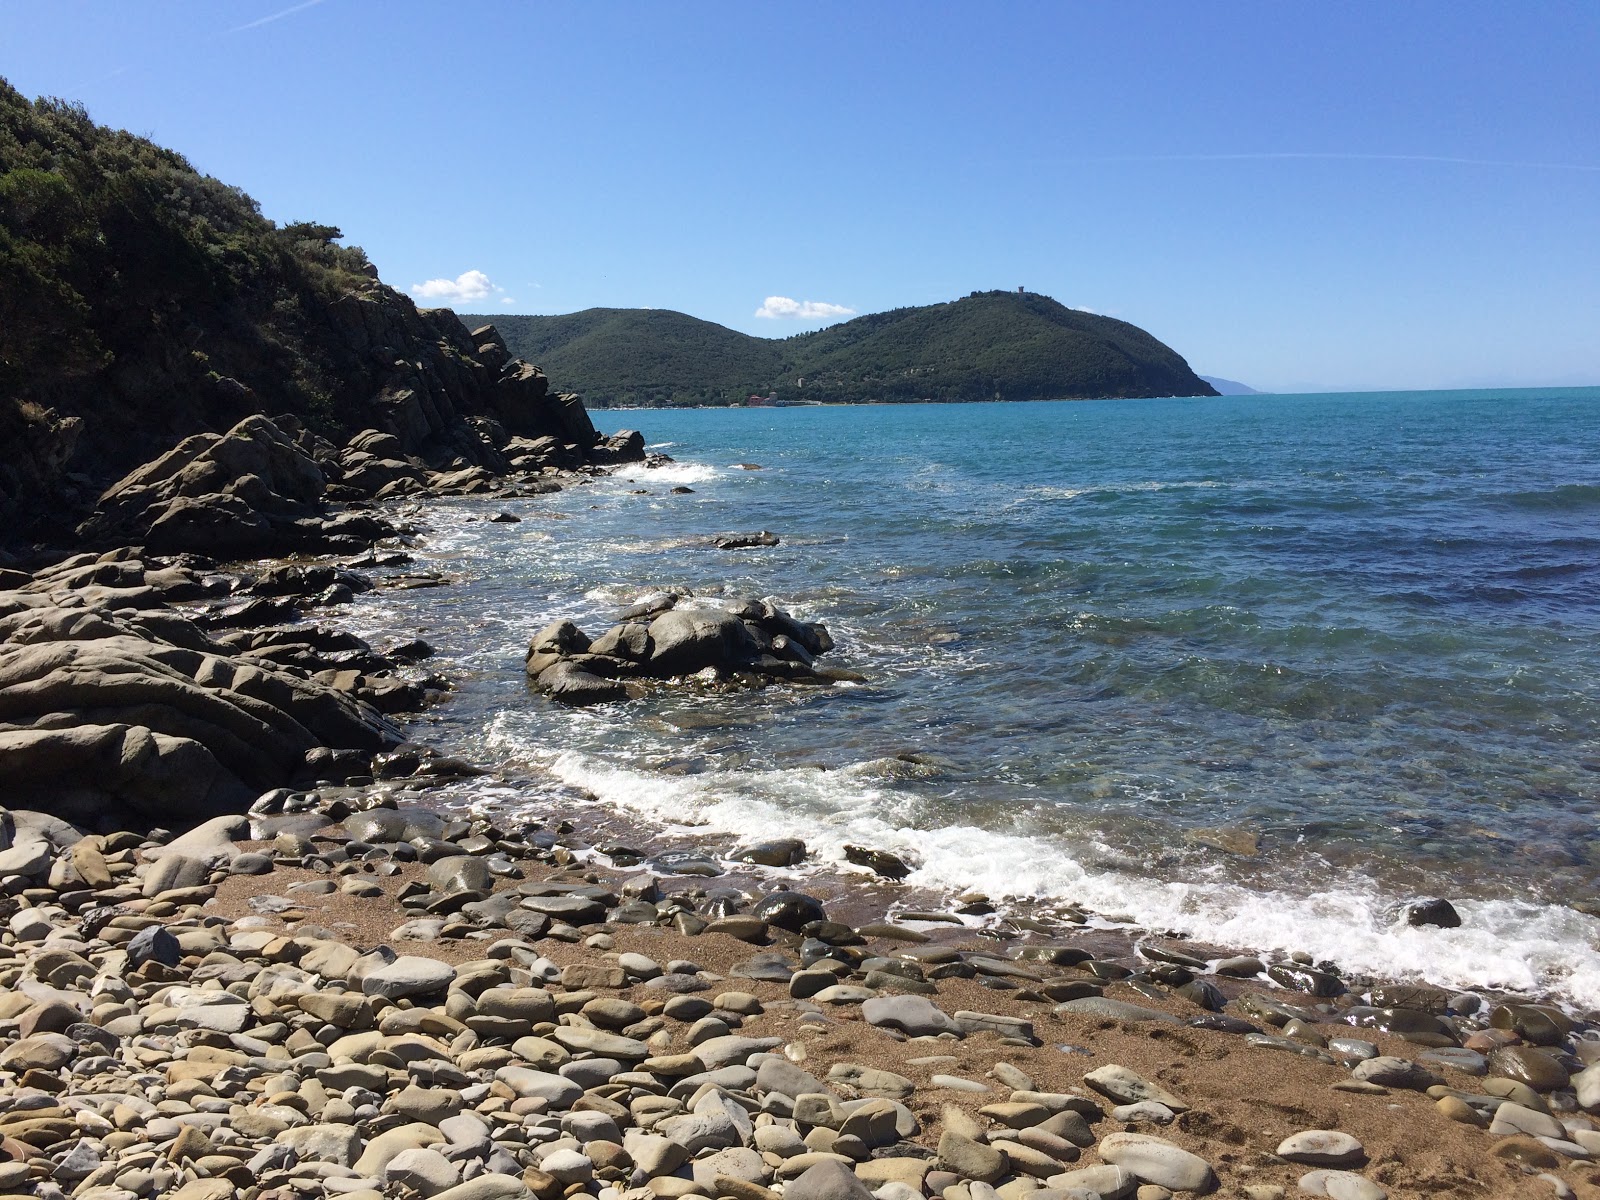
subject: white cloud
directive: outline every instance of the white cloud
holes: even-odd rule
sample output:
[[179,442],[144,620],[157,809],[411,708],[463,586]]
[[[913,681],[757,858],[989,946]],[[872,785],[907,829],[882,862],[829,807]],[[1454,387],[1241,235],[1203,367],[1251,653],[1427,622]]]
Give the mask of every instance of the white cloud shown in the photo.
[[755,312],[756,317],[772,319],[819,320],[855,315],[855,310],[836,304],[808,300],[800,301],[780,296],[769,296]]
[[476,270],[467,270],[453,280],[444,278],[432,279],[423,283],[411,285],[411,293],[419,299],[447,305],[462,304],[481,300],[504,290],[496,287],[484,272]]

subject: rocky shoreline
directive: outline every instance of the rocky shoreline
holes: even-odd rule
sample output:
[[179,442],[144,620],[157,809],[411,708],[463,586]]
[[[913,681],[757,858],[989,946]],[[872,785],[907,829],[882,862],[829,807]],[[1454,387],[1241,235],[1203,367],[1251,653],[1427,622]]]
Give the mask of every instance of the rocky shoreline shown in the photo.
[[1203,960],[1181,945],[1148,941],[1121,960],[1085,949],[1072,926],[1020,919],[983,933],[929,912],[920,919],[851,919],[808,892],[727,888],[699,874],[597,867],[558,809],[512,828],[347,787],[266,796],[251,816],[217,818],[165,843],[130,833],[96,835],[18,815],[13,836],[40,837],[50,849],[26,876],[11,874],[0,973],[0,1194],[193,1200],[298,1196],[712,1198],[1011,1200],[1222,1193],[1249,1196],[1589,1195],[1600,1068],[1565,1069],[1595,1057],[1585,1027],[1538,1005],[1473,1005],[1427,988],[1383,988],[1365,1004],[1314,994],[1315,971],[1290,974],[1300,993],[1264,986],[1259,962]]
[[[552,793],[535,816],[515,822],[455,806],[449,784],[482,772],[409,741],[400,721],[447,691],[417,640],[378,648],[306,618],[375,584],[367,569],[404,566],[406,528],[372,505],[428,494],[536,494],[642,452],[642,439],[519,448],[516,476],[439,471],[403,457],[372,430],[339,451],[259,417],[225,435],[193,440],[110,489],[86,532],[134,544],[0,578],[0,780],[7,812],[0,831],[0,1195],[207,1200],[293,1196],[795,1200],[1071,1200],[1199,1194],[1364,1197],[1599,1195],[1600,1029],[1534,1000],[1343,977],[1333,964],[1255,959],[1167,938],[1108,931],[1071,906],[999,913],[985,896],[934,897],[901,884],[907,865],[868,846],[849,854],[873,875],[793,874],[804,846],[700,839],[676,847],[579,798]],[[707,617],[682,599],[655,597],[600,639],[552,626],[530,643],[530,677],[763,673],[780,684],[825,681],[826,632],[772,608]],[[297,560],[225,567],[245,547]],[[445,582],[403,573],[375,580],[393,588]]]

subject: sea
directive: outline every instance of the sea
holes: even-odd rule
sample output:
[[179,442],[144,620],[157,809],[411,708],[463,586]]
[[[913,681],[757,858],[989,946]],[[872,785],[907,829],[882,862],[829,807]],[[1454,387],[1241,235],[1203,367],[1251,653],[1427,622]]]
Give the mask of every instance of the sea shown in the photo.
[[[375,640],[422,635],[457,689],[418,724],[417,738],[491,766],[477,803],[512,814],[555,787],[579,793],[667,836],[712,831],[747,841],[798,836],[826,870],[843,870],[847,843],[894,852],[915,868],[906,883],[950,895],[980,891],[997,905],[1081,904],[1104,926],[1172,933],[1239,952],[1308,954],[1352,971],[1454,987],[1496,987],[1598,1009],[1600,1002],[1600,497],[1600,388],[934,405],[595,412],[605,432],[634,427],[672,461],[531,499],[430,500],[414,514],[424,528],[412,568],[443,573],[451,586],[360,596],[345,620]],[[635,702],[569,710],[529,691],[522,663],[531,634],[564,617],[596,636],[642,593],[675,586],[717,603],[761,596],[829,629],[838,647],[824,660],[863,677],[835,687],[780,685],[728,695],[684,684]],[[1450,899],[1463,920],[1456,929],[1409,927],[1400,906],[1433,895]],[[725,552],[708,544],[717,533],[773,531],[779,546]]]

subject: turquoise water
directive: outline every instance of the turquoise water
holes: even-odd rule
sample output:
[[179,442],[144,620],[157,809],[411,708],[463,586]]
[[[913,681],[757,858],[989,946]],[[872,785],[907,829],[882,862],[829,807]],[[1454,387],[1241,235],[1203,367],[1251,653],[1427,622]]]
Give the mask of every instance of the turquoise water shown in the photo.
[[[462,587],[373,598],[360,616],[374,627],[423,627],[468,682],[436,717],[442,737],[514,770],[583,785],[614,805],[666,823],[696,822],[753,836],[797,832],[827,857],[851,840],[898,850],[922,865],[913,883],[1079,900],[1110,916],[1254,949],[1306,949],[1364,969],[1545,989],[1600,1005],[1600,924],[1573,909],[1592,900],[1600,864],[1600,682],[1600,388],[1060,403],[596,413],[602,428],[638,427],[677,462],[535,501],[444,503],[430,509],[429,563],[462,577]],[[865,674],[865,685],[716,697],[683,692],[627,706],[570,713],[526,693],[519,662],[530,632],[558,615],[598,634],[637,593],[669,583],[710,595],[766,595],[835,631],[837,663]],[[1468,926],[1448,933],[1394,928],[1393,904],[1426,893],[1459,900]],[[764,528],[782,536],[779,548],[722,553],[703,545],[710,533]],[[501,507],[526,518],[515,526],[478,520]]]

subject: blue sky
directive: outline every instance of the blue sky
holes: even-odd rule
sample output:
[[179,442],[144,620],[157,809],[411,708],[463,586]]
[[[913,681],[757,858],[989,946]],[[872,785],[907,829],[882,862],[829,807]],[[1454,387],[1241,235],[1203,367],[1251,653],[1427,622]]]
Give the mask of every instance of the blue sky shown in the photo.
[[387,282],[469,311],[564,312],[594,306],[673,308],[767,337],[803,331],[843,315],[951,299],[976,289],[1021,286],[1141,325],[1180,351],[1197,370],[1277,390],[1600,383],[1600,4],[1585,3],[977,3],[668,4],[252,0],[89,3],[0,0],[0,72],[24,93],[82,100],[97,120],[151,136],[256,197],[269,217],[336,223],[371,255]]

